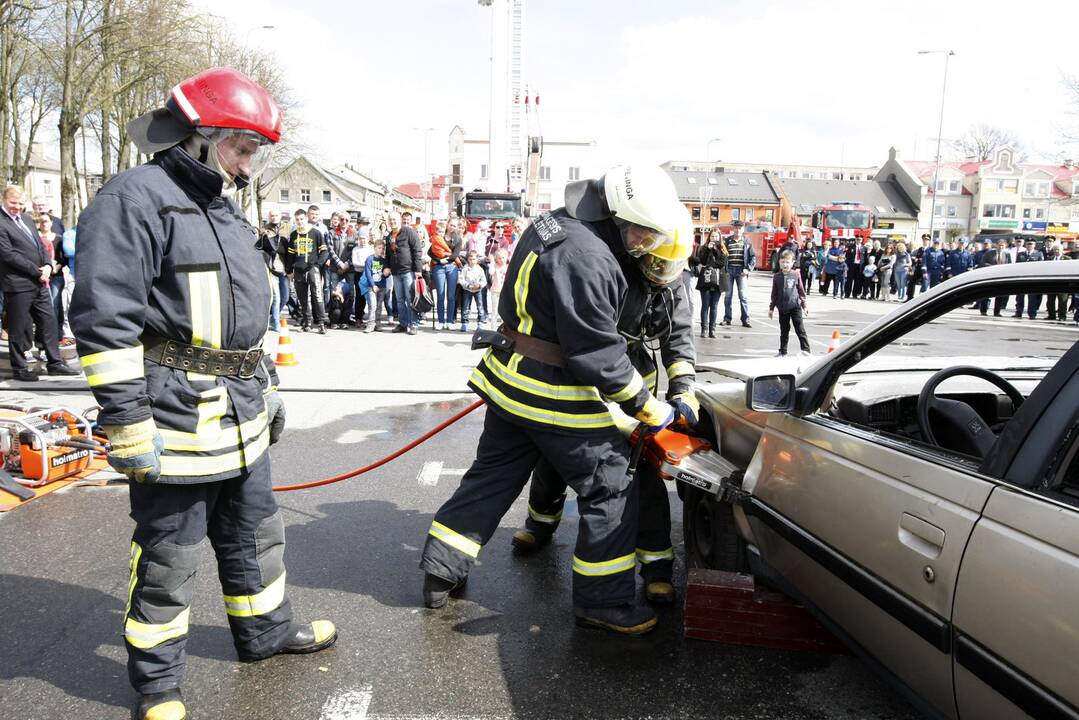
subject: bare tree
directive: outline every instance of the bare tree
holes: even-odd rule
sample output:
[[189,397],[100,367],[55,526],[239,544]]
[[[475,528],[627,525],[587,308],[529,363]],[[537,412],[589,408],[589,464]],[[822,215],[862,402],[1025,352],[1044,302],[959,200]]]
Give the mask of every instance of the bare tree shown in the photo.
[[18,115],[17,101],[13,101],[13,97],[20,97],[20,86],[24,75],[29,71],[27,50],[29,46],[28,40],[37,8],[36,3],[25,0],[0,0],[0,181],[11,179],[11,164],[17,163],[18,150],[12,150],[15,123]]
[[991,159],[997,149],[1007,146],[1012,148],[1018,161],[1026,160],[1026,153],[1016,135],[1009,131],[983,123],[970,126],[959,139],[952,141],[952,148],[964,158],[982,161]]
[[[1071,123],[1060,130],[1060,138],[1063,144],[1073,146],[1079,143],[1079,76],[1073,75],[1065,75],[1061,80],[1073,109],[1069,114],[1072,118]],[[1075,157],[1074,150],[1068,154],[1071,158]]]

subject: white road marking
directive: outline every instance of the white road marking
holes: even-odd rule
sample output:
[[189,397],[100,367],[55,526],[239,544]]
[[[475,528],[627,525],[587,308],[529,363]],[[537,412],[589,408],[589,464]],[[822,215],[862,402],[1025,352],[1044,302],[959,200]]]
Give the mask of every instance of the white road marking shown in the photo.
[[350,690],[331,697],[323,704],[319,720],[365,720],[373,693],[370,685],[357,690]]
[[443,461],[428,461],[423,464],[417,478],[420,485],[431,486],[437,485],[439,477],[442,472],[443,465]]
[[351,444],[360,443],[373,436],[384,434],[386,430],[366,430],[352,429],[344,432],[334,440],[339,444]]

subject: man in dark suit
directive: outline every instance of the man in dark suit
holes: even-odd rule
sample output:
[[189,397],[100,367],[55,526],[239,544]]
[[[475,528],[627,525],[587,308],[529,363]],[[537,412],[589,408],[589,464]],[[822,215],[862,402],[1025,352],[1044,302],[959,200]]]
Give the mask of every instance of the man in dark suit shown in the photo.
[[49,284],[53,265],[51,252],[47,252],[30,216],[24,213],[25,202],[22,190],[14,185],[4,188],[0,213],[0,288],[4,290],[9,330],[9,358],[17,381],[37,381],[38,375],[29,369],[24,353],[33,346],[35,323],[43,343],[47,359],[47,370],[50,375],[79,375],[78,371],[70,368],[63,362],[58,347],[56,318],[53,313]]

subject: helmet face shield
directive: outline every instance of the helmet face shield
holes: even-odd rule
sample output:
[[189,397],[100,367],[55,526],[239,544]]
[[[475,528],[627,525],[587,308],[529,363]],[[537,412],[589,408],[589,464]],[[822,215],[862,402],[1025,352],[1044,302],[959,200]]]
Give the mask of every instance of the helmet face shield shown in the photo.
[[218,162],[222,170],[234,178],[243,178],[249,182],[259,176],[269,165],[273,158],[274,145],[271,141],[254,131],[223,128],[200,128],[196,131],[208,140],[214,147]]
[[660,247],[670,242],[670,238],[657,230],[632,223],[619,223],[625,249],[633,257],[639,257],[651,253]]
[[642,273],[649,282],[656,285],[667,285],[680,278],[687,264],[685,259],[668,259],[650,254],[638,258],[639,267]]

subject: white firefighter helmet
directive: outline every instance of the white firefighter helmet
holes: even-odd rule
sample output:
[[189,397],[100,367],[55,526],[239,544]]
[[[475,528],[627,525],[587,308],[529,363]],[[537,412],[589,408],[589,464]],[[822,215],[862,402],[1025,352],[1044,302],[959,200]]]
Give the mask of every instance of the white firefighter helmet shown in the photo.
[[612,217],[623,227],[627,224],[654,231],[650,233],[637,230],[623,231],[627,252],[637,257],[655,250],[663,244],[671,242],[681,228],[689,224],[687,208],[679,201],[673,181],[665,171],[655,165],[625,165],[612,167],[604,176],[603,181],[606,202]]

